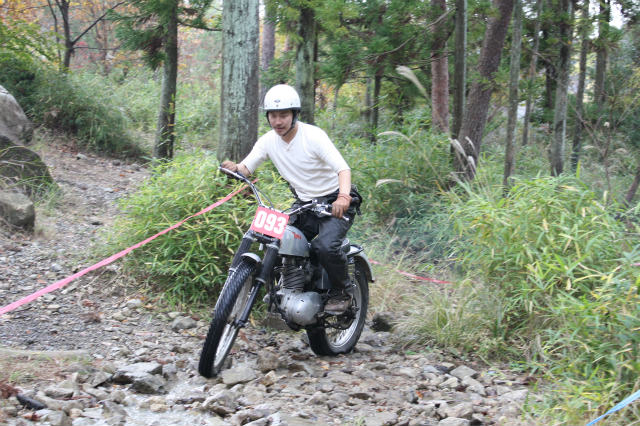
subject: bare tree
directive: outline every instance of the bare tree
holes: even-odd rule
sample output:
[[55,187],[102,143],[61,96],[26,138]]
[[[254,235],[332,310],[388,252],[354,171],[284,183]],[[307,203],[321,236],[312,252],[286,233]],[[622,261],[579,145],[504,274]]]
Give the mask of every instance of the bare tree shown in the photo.
[[[446,21],[440,20],[434,29],[434,38],[432,44],[431,62],[432,82],[432,120],[434,128],[442,132],[449,132],[449,84],[448,55],[446,51],[446,47],[448,35],[446,25]],[[431,0],[432,12],[435,16],[443,16],[446,12],[446,0]]]
[[[273,18],[270,14],[270,8],[265,7],[265,15],[263,21],[262,41],[261,62],[261,68],[263,73],[267,72],[275,55],[275,37],[276,27]],[[267,87],[261,87],[260,94],[260,99],[263,99],[267,89]]]
[[576,95],[575,118],[574,131],[571,158],[570,163],[573,171],[577,170],[577,167],[581,153],[582,147],[582,135],[584,127],[584,106],[583,108],[587,66],[587,57],[590,45],[589,34],[591,27],[589,19],[589,0],[585,0],[582,6],[582,18],[579,25],[579,31],[581,39],[581,45],[579,63],[578,85]]
[[168,159],[173,158],[173,154],[175,142],[175,113],[176,109],[175,105],[177,90],[178,58],[178,0],[171,0],[171,3],[167,2],[166,29],[164,44],[165,59],[163,63],[163,74],[160,105],[159,109],[154,147],[154,158],[159,159]]
[[454,77],[454,96],[452,137],[457,139],[462,121],[465,105],[466,75],[467,24],[467,0],[456,0],[455,31]]
[[510,65],[509,98],[508,119],[507,128],[503,185],[506,190],[510,185],[510,178],[513,174],[515,163],[515,136],[517,123],[518,95],[518,84],[520,73],[520,64],[522,33],[522,5],[521,0],[515,0],[512,31],[512,39]]
[[597,54],[596,57],[596,64],[594,84],[594,100],[597,105],[603,105],[605,96],[605,79],[608,57],[608,41],[610,30],[609,25],[611,18],[611,9],[610,0],[599,0],[598,31],[598,36],[595,42]]
[[567,106],[568,86],[570,74],[570,59],[571,52],[570,48],[572,41],[572,25],[573,17],[571,0],[560,0],[561,14],[562,14],[559,26],[560,43],[561,43],[557,67],[558,73],[558,77],[555,100],[553,131],[554,135],[550,152],[551,175],[557,176],[563,172],[564,164],[566,129]]
[[490,99],[494,89],[495,79],[495,74],[498,69],[505,39],[513,8],[514,0],[495,0],[494,5],[498,13],[490,19],[485,34],[478,64],[478,77],[471,88],[458,139],[463,153],[458,152],[454,158],[455,170],[461,178],[469,180],[474,178],[482,140],[482,136],[486,123]]
[[220,130],[220,140],[217,154],[218,160],[230,159],[238,162],[248,154],[257,137],[258,119],[259,85],[258,71],[259,53],[259,0],[235,0],[223,2],[223,53]]
[[308,123],[314,123],[315,97],[315,53],[317,38],[317,28],[314,9],[308,7],[302,7],[300,14],[300,19],[298,25],[298,35],[301,40],[297,48],[296,63],[296,87],[301,97],[301,119]]
[[[125,2],[119,2],[103,11],[103,13],[96,18],[75,36],[72,33],[72,25],[70,12],[71,0],[56,0],[52,3],[48,0],[49,9],[52,15],[54,21],[56,32],[58,28],[58,13],[62,22],[62,28],[64,44],[64,56],[61,64],[61,68],[64,72],[69,69],[72,57],[75,51],[76,45],[88,32],[107,16],[108,12],[115,9]],[[52,7],[55,3],[56,8]]]
[[528,86],[527,97],[525,107],[525,112],[523,121],[522,144],[525,147],[528,143],[529,139],[531,115],[535,82],[537,71],[537,63],[539,52],[540,32],[542,19],[541,18],[544,1],[542,0],[536,0],[536,15],[534,27],[534,40],[530,65],[528,75]]

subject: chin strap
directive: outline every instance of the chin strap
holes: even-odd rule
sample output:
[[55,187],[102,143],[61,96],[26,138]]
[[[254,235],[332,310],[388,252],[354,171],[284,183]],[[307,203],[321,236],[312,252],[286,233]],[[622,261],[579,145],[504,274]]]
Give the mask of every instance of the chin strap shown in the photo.
[[290,131],[294,129],[295,125],[296,125],[298,112],[294,110],[292,110],[293,115],[292,122],[290,129],[283,135],[283,137],[287,135]]

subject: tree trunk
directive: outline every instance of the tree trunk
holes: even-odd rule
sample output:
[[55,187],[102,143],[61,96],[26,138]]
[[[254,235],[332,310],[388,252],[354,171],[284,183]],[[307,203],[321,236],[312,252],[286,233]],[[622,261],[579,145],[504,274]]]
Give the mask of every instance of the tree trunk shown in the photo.
[[605,79],[608,55],[607,46],[609,30],[609,24],[611,16],[610,0],[600,0],[599,4],[600,6],[598,21],[598,37],[596,43],[597,52],[596,59],[596,66],[594,84],[594,102],[600,106],[604,103],[605,97]]
[[[449,132],[449,91],[448,58],[446,50],[447,39],[446,22],[442,20],[434,30],[434,37],[432,45],[431,61],[432,79],[432,121],[434,128],[442,132]],[[435,16],[440,16],[446,13],[446,0],[431,0],[432,12]]]
[[65,50],[64,53],[64,57],[62,65],[62,69],[65,73],[69,70],[71,58],[74,52],[74,43],[72,39],[71,34],[69,11],[69,0],[57,0],[56,3],[60,11],[63,23],[64,41]]
[[570,47],[572,40],[572,0],[560,0],[563,16],[559,26],[560,41],[561,45],[559,54],[557,72],[558,70],[558,80],[555,101],[553,131],[554,133],[550,154],[551,174],[554,176],[558,176],[563,172],[565,148],[567,105],[568,86],[570,73]]
[[366,126],[366,132],[371,132],[371,126],[373,103],[373,83],[374,79],[367,75],[365,82],[365,88],[364,109],[361,114]]
[[539,36],[541,25],[541,19],[543,4],[543,0],[537,0],[536,5],[536,15],[534,27],[534,39],[532,55],[528,75],[528,89],[523,124],[522,145],[525,146],[529,143],[529,138],[531,115],[533,104],[533,99],[536,75],[537,73],[537,63],[539,52]]
[[331,131],[335,130],[338,105],[339,97],[339,92],[341,88],[342,85],[337,85],[334,90],[334,96],[332,108],[332,118]]
[[168,20],[166,29],[165,52],[166,57],[164,61],[163,70],[162,89],[160,107],[158,115],[157,126],[154,147],[154,159],[169,159],[173,158],[174,145],[175,139],[175,104],[177,89],[178,53],[178,1],[174,0],[171,5],[172,9]]
[[454,84],[454,90],[452,138],[457,138],[459,133],[465,106],[466,74],[467,26],[467,0],[456,0],[455,35]]
[[[275,25],[272,17],[268,14],[269,8],[266,8],[263,22],[262,41],[261,64],[262,72],[263,74],[267,72],[275,55]],[[260,94],[260,100],[264,99],[267,87],[261,87]]]
[[557,82],[558,74],[554,62],[545,58],[544,62],[545,70],[545,89],[544,106],[547,110],[551,110],[555,104],[555,100],[554,96],[557,89]]
[[376,143],[377,137],[377,131],[379,120],[379,108],[380,94],[382,79],[382,71],[376,73],[373,82],[373,92],[371,118],[371,127],[370,140],[372,143]]
[[259,0],[236,0],[223,2],[223,52],[221,102],[220,138],[217,156],[220,161],[230,159],[237,162],[243,159],[250,151],[257,137],[258,121],[259,86],[258,68],[259,60]]
[[633,181],[625,197],[625,201],[628,207],[630,205],[632,200],[635,195],[637,190],[640,183],[640,164],[639,164]]
[[314,73],[315,65],[314,58],[315,56],[314,51],[316,44],[316,27],[315,14],[313,8],[301,8],[300,19],[298,26],[298,35],[301,40],[297,48],[296,63],[296,88],[300,94],[302,107],[300,115],[302,121],[313,124],[314,122],[315,98],[315,78]]
[[59,31],[57,15],[51,3],[51,0],[47,0],[48,7],[54,23],[54,31],[56,38],[56,47],[57,57],[60,64],[62,64],[62,57],[61,53],[60,48],[61,41]]
[[513,9],[513,0],[495,0],[494,5],[497,9],[499,15],[490,19],[485,34],[478,64],[478,70],[479,78],[473,85],[470,91],[459,136],[459,141],[464,151],[464,155],[455,155],[454,162],[456,171],[462,179],[470,180],[474,178],[484,130],[486,123],[488,109],[495,82],[495,74],[498,69],[505,38]]
[[520,63],[522,32],[522,5],[521,0],[515,0],[512,31],[512,40],[510,64],[509,103],[505,156],[505,163],[503,181],[503,186],[505,190],[510,187],[510,178],[513,174],[515,163],[515,137],[517,121],[518,105],[518,85],[520,70]]
[[583,117],[584,109],[583,105],[587,67],[587,57],[590,43],[589,38],[590,27],[589,22],[589,0],[585,0],[582,6],[582,20],[580,25],[581,43],[581,47],[579,63],[579,71],[578,84],[576,96],[575,117],[574,131],[571,158],[570,161],[572,170],[575,172],[580,158],[582,147],[582,133],[584,126],[584,119]]

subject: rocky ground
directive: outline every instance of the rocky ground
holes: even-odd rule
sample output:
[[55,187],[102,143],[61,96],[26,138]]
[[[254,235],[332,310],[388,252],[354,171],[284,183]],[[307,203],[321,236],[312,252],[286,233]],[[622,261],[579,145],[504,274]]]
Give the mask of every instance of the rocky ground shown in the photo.
[[[216,379],[204,379],[197,374],[197,362],[208,319],[162,309],[131,288],[115,263],[0,317],[0,424],[17,425],[241,425],[433,425],[454,426],[477,425],[535,425],[534,421],[522,415],[522,405],[535,400],[528,378],[451,358],[433,348],[406,348],[392,332],[373,331],[368,325],[354,353],[336,358],[316,357],[307,346],[304,333],[289,332],[257,322],[241,332],[231,355],[231,366]],[[0,306],[4,306],[87,266],[85,256],[117,213],[116,200],[133,189],[147,174],[142,166],[78,153],[67,148],[46,148],[41,153],[63,193],[56,206],[40,206],[34,235],[19,234],[0,228]]]

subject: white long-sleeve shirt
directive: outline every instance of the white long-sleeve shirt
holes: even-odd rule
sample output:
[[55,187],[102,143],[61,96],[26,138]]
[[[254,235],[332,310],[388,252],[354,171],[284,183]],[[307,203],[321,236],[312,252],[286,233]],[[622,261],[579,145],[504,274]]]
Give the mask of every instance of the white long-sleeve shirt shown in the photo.
[[268,159],[272,161],[282,177],[291,184],[302,201],[306,201],[332,193],[339,188],[338,179],[338,173],[349,168],[345,160],[325,132],[318,127],[298,121],[298,126],[296,135],[288,144],[272,129],[257,140],[252,150],[242,162],[252,174],[261,163]]

